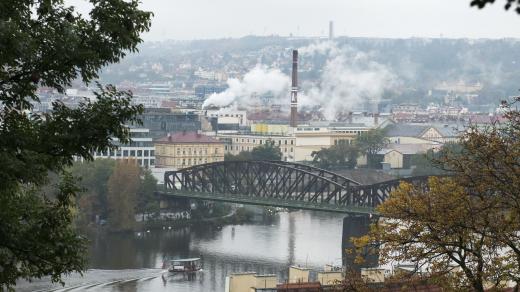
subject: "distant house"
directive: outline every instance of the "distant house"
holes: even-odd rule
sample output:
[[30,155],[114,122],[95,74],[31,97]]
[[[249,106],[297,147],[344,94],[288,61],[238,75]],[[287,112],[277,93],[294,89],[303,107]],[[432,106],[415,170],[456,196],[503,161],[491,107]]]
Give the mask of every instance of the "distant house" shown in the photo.
[[413,156],[425,154],[429,150],[433,150],[435,151],[441,148],[442,144],[434,142],[430,143],[419,144],[390,144],[376,154],[377,160],[388,165],[392,169],[410,169],[412,166],[412,160]]
[[378,160],[389,165],[391,169],[402,168],[407,169],[411,168],[412,157],[418,154],[422,154],[427,152],[428,148],[421,144],[395,144],[393,145],[389,145],[388,148],[381,149],[377,154]]

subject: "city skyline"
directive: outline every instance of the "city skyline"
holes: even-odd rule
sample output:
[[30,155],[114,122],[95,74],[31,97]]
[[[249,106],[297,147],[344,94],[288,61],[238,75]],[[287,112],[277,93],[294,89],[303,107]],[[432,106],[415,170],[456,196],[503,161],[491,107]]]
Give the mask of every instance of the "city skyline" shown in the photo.
[[[513,11],[505,11],[501,1],[482,10],[469,6],[470,0],[451,1],[447,0],[379,0],[357,1],[328,0],[319,2],[311,0],[297,0],[277,1],[273,0],[253,1],[224,0],[220,1],[198,0],[178,0],[173,5],[170,1],[148,0],[141,3],[141,8],[154,13],[151,30],[143,35],[144,41],[207,39],[244,37],[248,35],[313,36],[327,36],[329,21],[334,21],[335,36],[398,38],[423,37],[468,38],[520,38],[520,31],[516,29],[520,23],[520,17]],[[66,3],[76,6],[83,13],[87,11],[89,4],[80,0],[70,0]]]

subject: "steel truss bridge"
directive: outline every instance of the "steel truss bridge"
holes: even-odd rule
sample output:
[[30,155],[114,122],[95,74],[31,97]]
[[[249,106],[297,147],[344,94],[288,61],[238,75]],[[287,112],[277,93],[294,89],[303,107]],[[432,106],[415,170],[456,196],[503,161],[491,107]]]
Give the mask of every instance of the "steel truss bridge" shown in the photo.
[[344,213],[370,214],[375,213],[374,208],[387,199],[391,191],[397,188],[401,181],[424,185],[428,177],[424,176],[392,180],[369,185],[363,185],[356,181],[330,171],[302,164],[279,161],[224,161],[204,164],[165,173],[164,182],[165,187],[163,195],[196,199],[237,203],[324,211]]

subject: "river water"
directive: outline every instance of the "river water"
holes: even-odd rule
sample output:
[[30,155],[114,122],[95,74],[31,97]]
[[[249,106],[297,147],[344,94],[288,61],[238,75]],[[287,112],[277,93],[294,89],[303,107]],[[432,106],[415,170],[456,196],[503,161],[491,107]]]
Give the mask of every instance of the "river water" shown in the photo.
[[[255,223],[222,227],[204,226],[166,229],[134,234],[105,234],[90,239],[90,269],[82,276],[74,274],[65,278],[66,286],[52,285],[47,279],[37,280],[30,283],[24,282],[17,286],[17,291],[111,291],[115,292],[152,291],[224,291],[226,275],[236,272],[257,272],[261,274],[277,274],[280,282],[287,278],[288,267],[292,265],[306,266],[318,270],[327,264],[341,265],[342,215],[307,211],[281,212],[270,219],[257,219]],[[164,257],[173,258],[203,257],[204,270],[194,275],[171,275],[161,269]]]

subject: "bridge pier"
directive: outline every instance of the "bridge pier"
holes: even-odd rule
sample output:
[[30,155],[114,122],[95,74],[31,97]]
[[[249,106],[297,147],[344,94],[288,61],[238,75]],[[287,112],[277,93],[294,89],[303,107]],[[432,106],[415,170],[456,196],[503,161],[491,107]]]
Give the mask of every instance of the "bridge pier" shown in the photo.
[[359,272],[363,268],[377,267],[379,258],[377,254],[365,255],[365,263],[359,264],[355,263],[356,253],[348,253],[347,250],[352,249],[354,252],[354,246],[350,239],[353,237],[359,237],[368,234],[370,224],[376,220],[376,217],[371,218],[371,216],[367,215],[352,214],[344,217],[343,221],[342,244],[342,261],[345,272],[351,270]]

